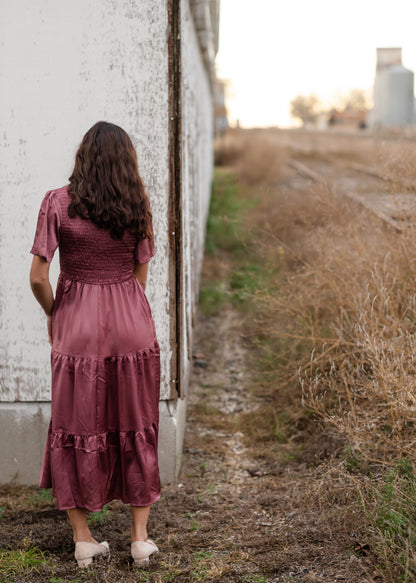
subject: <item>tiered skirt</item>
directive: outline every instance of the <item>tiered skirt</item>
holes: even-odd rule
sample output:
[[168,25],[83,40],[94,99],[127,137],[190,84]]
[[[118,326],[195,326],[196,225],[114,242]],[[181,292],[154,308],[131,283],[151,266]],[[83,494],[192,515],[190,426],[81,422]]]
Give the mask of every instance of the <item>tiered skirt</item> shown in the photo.
[[102,510],[102,506],[115,498],[136,506],[147,506],[160,498],[160,484],[157,455],[160,372],[160,355],[149,305],[140,286],[134,277],[120,283],[108,284],[93,284],[65,279],[62,275],[58,284],[52,324],[53,346],[51,355],[52,373],[52,415],[41,470],[39,486],[52,489],[60,509],[83,508],[92,511]]

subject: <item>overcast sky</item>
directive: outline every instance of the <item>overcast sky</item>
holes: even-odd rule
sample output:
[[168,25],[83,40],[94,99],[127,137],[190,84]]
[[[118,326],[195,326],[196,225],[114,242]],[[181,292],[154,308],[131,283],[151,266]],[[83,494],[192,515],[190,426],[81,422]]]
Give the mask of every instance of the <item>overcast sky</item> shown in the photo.
[[243,127],[271,125],[289,126],[295,122],[290,118],[290,100],[297,95],[315,93],[324,101],[329,102],[355,88],[371,91],[375,69],[377,47],[402,46],[404,66],[416,71],[416,0],[351,0],[347,2],[334,0],[221,0],[220,31],[220,44],[217,59],[217,74],[230,81],[228,106],[230,121],[240,120]]

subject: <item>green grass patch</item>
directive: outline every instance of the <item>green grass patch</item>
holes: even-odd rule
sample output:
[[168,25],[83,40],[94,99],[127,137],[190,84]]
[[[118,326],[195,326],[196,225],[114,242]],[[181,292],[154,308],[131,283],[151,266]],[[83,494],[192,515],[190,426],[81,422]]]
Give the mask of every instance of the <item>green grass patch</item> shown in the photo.
[[381,568],[400,581],[407,582],[415,580],[416,572],[416,558],[414,551],[416,544],[416,477],[414,468],[407,458],[401,458],[392,469],[386,471],[374,482],[374,486],[362,500],[364,509],[372,524],[374,548],[378,556]]
[[102,510],[97,512],[91,513],[88,515],[87,520],[88,524],[92,525],[93,524],[101,524],[105,522],[109,517],[111,513],[111,512],[108,507],[108,505],[104,505]]
[[[290,307],[279,305],[279,296],[288,276],[289,266],[283,246],[270,230],[270,211],[275,194],[260,184],[247,184],[239,181],[230,170],[221,169],[215,171],[207,232],[204,274],[200,294],[200,310],[207,315],[219,315],[231,305],[238,310],[243,322],[242,327],[245,341],[249,346],[250,368],[250,390],[262,396],[268,394],[267,405],[235,417],[233,425],[245,434],[247,442],[256,447],[256,451],[274,444],[280,448],[283,455],[299,455],[292,438],[299,431],[296,424],[301,403],[301,395],[297,376],[298,364],[308,358],[313,345],[307,337],[306,327],[293,312]],[[204,410],[201,404],[196,410],[199,419],[220,429],[224,421],[217,411]],[[299,405],[292,405],[294,391],[298,395]],[[284,335],[287,330],[296,337]]]
[[226,285],[224,281],[207,281],[202,283],[199,296],[199,306],[202,312],[208,315],[212,315],[218,313],[226,304],[229,300],[230,296],[226,289]]
[[[236,301],[241,304],[248,300],[248,296],[263,286],[264,278],[264,271],[260,262],[256,256],[252,261],[247,245],[250,241],[250,233],[246,223],[249,211],[255,206],[257,201],[239,185],[234,174],[228,171],[216,169],[214,176],[210,208],[207,224],[207,229],[205,247],[207,257],[212,259],[212,276],[204,279],[201,286],[199,298],[200,308],[203,313],[210,315],[219,313],[229,301]],[[221,263],[221,276],[217,274]]]
[[52,489],[38,489],[35,493],[31,495],[28,501],[29,506],[36,508],[53,503],[56,500],[52,494]]
[[262,264],[252,262],[254,263],[240,264],[231,275],[230,280],[230,286],[233,293],[233,297],[239,302],[245,303],[250,300],[255,292],[260,289],[263,289],[266,283],[265,271]]
[[[206,260],[203,279],[200,291],[200,310],[207,315],[217,315],[230,304],[237,308],[246,323],[244,327],[254,356],[252,369],[253,387],[276,386],[279,381],[277,369],[291,357],[287,352],[286,348],[295,344],[279,337],[277,328],[276,335],[266,334],[261,338],[252,333],[256,328],[255,321],[263,316],[261,298],[276,295],[284,265],[281,246],[276,243],[276,253],[272,252],[266,255],[258,249],[259,234],[253,226],[253,213],[259,212],[257,206],[263,196],[269,196],[255,188],[240,184],[232,172],[218,168],[214,174],[213,186],[209,216],[207,224],[206,251]],[[253,412],[243,415],[243,421],[239,426],[253,442],[276,441],[282,444],[287,443],[290,423],[271,406],[259,413]],[[196,412],[201,416],[219,419],[218,411],[204,411],[200,405]],[[222,278],[218,277],[219,270]]]
[[192,574],[193,578],[192,580],[200,581],[204,581],[208,580],[207,578],[209,569],[211,565],[210,564],[214,556],[213,552],[205,551],[199,551],[194,554],[193,566],[193,570]]
[[245,214],[256,202],[241,195],[235,175],[226,171],[216,169],[214,175],[210,208],[207,224],[206,245],[206,252],[211,255],[216,253],[219,249],[227,251],[235,251],[242,248],[244,239],[246,234],[243,228],[243,223]]
[[37,548],[32,548],[27,550],[0,550],[0,583],[8,583],[15,580],[17,575],[24,575],[26,576],[35,570],[38,571],[44,566],[48,566],[49,562],[44,553]]

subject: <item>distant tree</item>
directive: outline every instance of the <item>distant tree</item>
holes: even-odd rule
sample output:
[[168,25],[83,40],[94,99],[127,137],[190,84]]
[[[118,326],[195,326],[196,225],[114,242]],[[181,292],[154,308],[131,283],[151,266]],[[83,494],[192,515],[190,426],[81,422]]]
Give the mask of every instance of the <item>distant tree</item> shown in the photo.
[[368,99],[365,91],[360,89],[353,89],[346,95],[339,98],[339,104],[338,108],[342,110],[364,110],[368,109]]
[[291,116],[301,120],[303,124],[313,123],[316,122],[318,116],[321,110],[321,106],[320,102],[318,98],[314,93],[308,96],[300,95],[291,100],[290,105]]

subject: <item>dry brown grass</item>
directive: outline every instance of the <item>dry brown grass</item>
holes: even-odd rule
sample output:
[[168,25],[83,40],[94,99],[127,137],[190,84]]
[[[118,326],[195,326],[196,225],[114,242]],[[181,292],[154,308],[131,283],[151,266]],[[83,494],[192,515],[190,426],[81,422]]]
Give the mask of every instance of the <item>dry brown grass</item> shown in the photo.
[[[234,165],[242,182],[262,193],[247,222],[254,235],[252,246],[262,258],[263,268],[273,274],[266,289],[256,291],[257,318],[251,324],[251,334],[262,342],[263,357],[269,351],[269,372],[276,377],[271,389],[285,398],[293,420],[301,419],[307,409],[315,414],[332,434],[341,438],[346,448],[342,463],[337,459],[318,483],[321,501],[334,489],[334,480],[340,485],[345,498],[353,506],[358,496],[370,524],[368,533],[384,567],[387,581],[410,580],[416,574],[416,559],[411,547],[416,543],[416,523],[412,518],[416,501],[416,322],[416,240],[415,217],[411,217],[400,235],[355,203],[335,194],[330,182],[305,189],[290,187],[284,165],[293,152],[316,160],[323,159],[341,167],[347,161],[360,161],[377,169],[385,179],[384,189],[391,192],[416,191],[416,147],[409,141],[374,141],[352,137],[338,140],[332,136],[325,144],[325,137],[299,135],[291,140],[284,135],[280,143],[273,134],[259,146],[263,136],[257,135],[250,145],[245,145]],[[283,162],[274,169],[274,189],[262,161],[278,159]],[[283,407],[282,398],[276,398],[274,406]],[[303,404],[295,382],[301,384]]]
[[[310,194],[316,214],[314,221],[302,221],[302,231],[291,246],[285,245],[289,272],[278,299],[269,296],[266,306],[271,313],[283,311],[291,316],[284,332],[292,335],[303,333],[314,345],[308,363],[291,363],[302,367],[301,377],[307,402],[327,421],[349,436],[352,444],[367,456],[385,460],[412,450],[413,439],[409,442],[415,412],[413,395],[416,391],[414,379],[414,333],[415,309],[413,284],[415,273],[414,259],[416,250],[414,232],[408,232],[402,239],[394,233],[384,232],[379,225],[371,226],[372,217],[335,199],[331,193],[318,190]],[[282,240],[277,232],[276,241]],[[271,328],[270,334],[278,332]]]
[[[347,436],[350,444],[368,458],[386,461],[405,455],[416,457],[416,363],[415,358],[416,304],[415,300],[416,264],[416,234],[412,219],[402,234],[398,234],[355,203],[335,194],[328,183],[310,188],[307,193],[285,188],[270,189],[263,194],[249,219],[250,226],[256,233],[255,246],[263,258],[266,268],[277,268],[275,287],[280,293],[259,293],[263,317],[258,320],[258,333],[263,336],[292,338],[296,346],[296,340],[309,342],[308,358],[298,350],[287,359],[287,372],[299,371],[306,403],[326,421]],[[250,153],[253,167],[247,170],[248,158],[238,164],[240,178],[244,183],[255,179],[259,185],[262,165],[256,166],[256,161],[267,159],[263,150],[271,149],[268,159],[280,159],[280,167],[289,157],[279,147],[271,148],[272,140],[266,140],[258,151],[258,158]],[[389,179],[413,180],[415,154],[407,145],[383,145],[385,160],[389,151],[402,152],[402,164],[396,168],[391,164]],[[243,152],[254,151],[262,138],[257,136],[250,145],[245,144]]]
[[280,172],[282,168],[288,159],[288,149],[277,146],[272,136],[266,132],[256,131],[251,132],[243,131],[234,131],[227,133],[216,142],[215,152],[217,165],[222,166],[232,166],[238,173],[240,177],[246,184],[259,186],[270,185],[275,185]]
[[389,192],[416,192],[416,144],[412,141],[382,141],[377,144],[376,151],[377,160],[375,165],[383,175],[386,181]]

